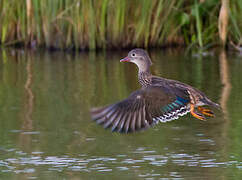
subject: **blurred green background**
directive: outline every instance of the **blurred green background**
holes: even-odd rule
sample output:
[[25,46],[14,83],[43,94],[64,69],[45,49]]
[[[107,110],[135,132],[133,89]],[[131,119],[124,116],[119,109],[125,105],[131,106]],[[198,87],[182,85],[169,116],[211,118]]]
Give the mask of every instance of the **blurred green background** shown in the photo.
[[219,45],[221,40],[223,44],[233,44],[239,47],[242,42],[241,38],[242,28],[242,0],[140,0],[39,0],[0,0],[0,42],[2,46],[11,46],[11,45],[35,47],[45,47],[53,49],[94,49],[99,48],[103,49],[110,48],[151,47],[184,46],[209,47]]

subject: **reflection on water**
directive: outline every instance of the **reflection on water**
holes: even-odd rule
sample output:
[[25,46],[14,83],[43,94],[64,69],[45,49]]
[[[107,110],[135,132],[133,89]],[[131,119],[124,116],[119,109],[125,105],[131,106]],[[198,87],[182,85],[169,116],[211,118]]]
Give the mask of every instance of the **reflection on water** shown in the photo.
[[229,118],[228,117],[227,103],[230,95],[231,87],[230,79],[229,74],[229,70],[227,56],[225,50],[221,51],[219,59],[220,63],[220,69],[221,83],[225,86],[222,89],[221,99],[220,103],[222,108],[225,115],[225,119]]
[[179,80],[192,85],[202,90],[213,100],[221,103],[224,113],[216,111],[217,117],[204,122],[197,120],[188,115],[170,123],[161,124],[144,132],[127,135],[122,135],[105,130],[90,120],[89,109],[94,106],[102,106],[125,98],[138,87],[136,66],[118,63],[120,58],[125,56],[127,52],[85,53],[76,54],[55,52],[54,53],[7,50],[0,52],[0,159],[0,179],[34,179],[38,178],[73,179],[87,178],[96,179],[133,179],[182,178],[223,179],[239,179],[242,175],[242,148],[241,137],[242,117],[240,113],[242,106],[241,90],[242,86],[242,58],[234,54],[219,53],[215,52],[203,55],[185,56],[182,52],[172,51],[152,51],[151,56],[154,62],[152,72],[156,75]]

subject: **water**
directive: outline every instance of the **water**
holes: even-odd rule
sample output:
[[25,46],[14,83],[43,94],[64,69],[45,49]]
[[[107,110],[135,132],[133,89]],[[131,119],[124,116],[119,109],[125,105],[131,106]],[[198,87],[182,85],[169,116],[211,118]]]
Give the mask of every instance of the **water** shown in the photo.
[[38,51],[11,50],[0,51],[0,179],[148,179],[242,179],[242,116],[241,112],[242,106],[242,55],[234,53],[212,52],[201,54],[186,55],[182,52],[172,51],[152,51],[151,56],[153,60],[152,73],[156,75],[179,80],[192,85],[203,91],[214,101],[222,104],[223,112],[215,111],[217,116],[204,122],[195,119],[189,115],[168,123],[160,124],[144,132],[126,135],[122,134],[112,133],[91,121],[89,113],[90,107],[101,106],[115,102],[126,97],[133,91],[139,88],[137,80],[137,70],[135,65],[120,63],[119,59],[125,56],[128,52],[84,53],[75,54],[55,52],[50,53]]

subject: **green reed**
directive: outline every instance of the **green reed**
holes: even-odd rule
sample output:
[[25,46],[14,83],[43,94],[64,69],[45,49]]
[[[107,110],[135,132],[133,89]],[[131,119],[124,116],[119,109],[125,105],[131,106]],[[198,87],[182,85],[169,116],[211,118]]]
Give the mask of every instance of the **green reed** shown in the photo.
[[230,25],[229,30],[231,33],[229,35],[229,40],[236,42],[240,45],[242,44],[242,19],[241,21],[242,13],[242,1],[232,0],[231,1],[230,5],[231,9],[230,15],[231,27]]
[[[32,46],[62,49],[74,49],[119,48],[139,46],[140,47],[154,47],[174,45],[195,45],[201,47],[219,43],[218,27],[218,18],[221,2],[218,0],[193,1],[179,0],[114,0],[54,0],[0,0],[0,42],[3,46],[14,45],[19,45]],[[228,34],[228,39],[236,44],[241,44],[242,25],[241,21],[242,13],[242,2],[237,0],[230,0],[230,8]]]

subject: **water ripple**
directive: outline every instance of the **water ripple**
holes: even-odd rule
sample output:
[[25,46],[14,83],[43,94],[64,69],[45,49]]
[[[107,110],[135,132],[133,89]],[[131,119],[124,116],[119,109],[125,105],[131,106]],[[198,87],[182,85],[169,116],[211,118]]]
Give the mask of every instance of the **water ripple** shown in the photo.
[[[147,172],[139,171],[145,166],[149,166],[154,167],[150,169],[154,169],[156,167],[167,166],[171,163],[178,166],[196,167],[203,168],[209,168],[220,167],[225,168],[229,166],[235,167],[238,169],[242,169],[242,162],[235,161],[233,160],[225,162],[219,161],[214,158],[206,158],[198,154],[177,153],[167,152],[163,154],[158,154],[157,152],[141,147],[131,152],[124,154],[120,154],[108,157],[106,156],[89,156],[85,154],[80,154],[77,159],[72,157],[66,156],[44,156],[44,153],[36,151],[29,154],[21,151],[15,151],[18,157],[14,158],[8,158],[0,160],[0,172],[4,173],[13,172],[17,174],[22,173],[34,173],[39,166],[44,167],[49,171],[54,171],[61,172],[65,171],[82,172],[101,172],[124,171],[128,171],[134,169],[138,170],[139,177],[147,178],[151,178],[161,175],[155,171],[153,172]],[[181,175],[176,172],[172,172],[167,176],[177,178],[181,178]]]

